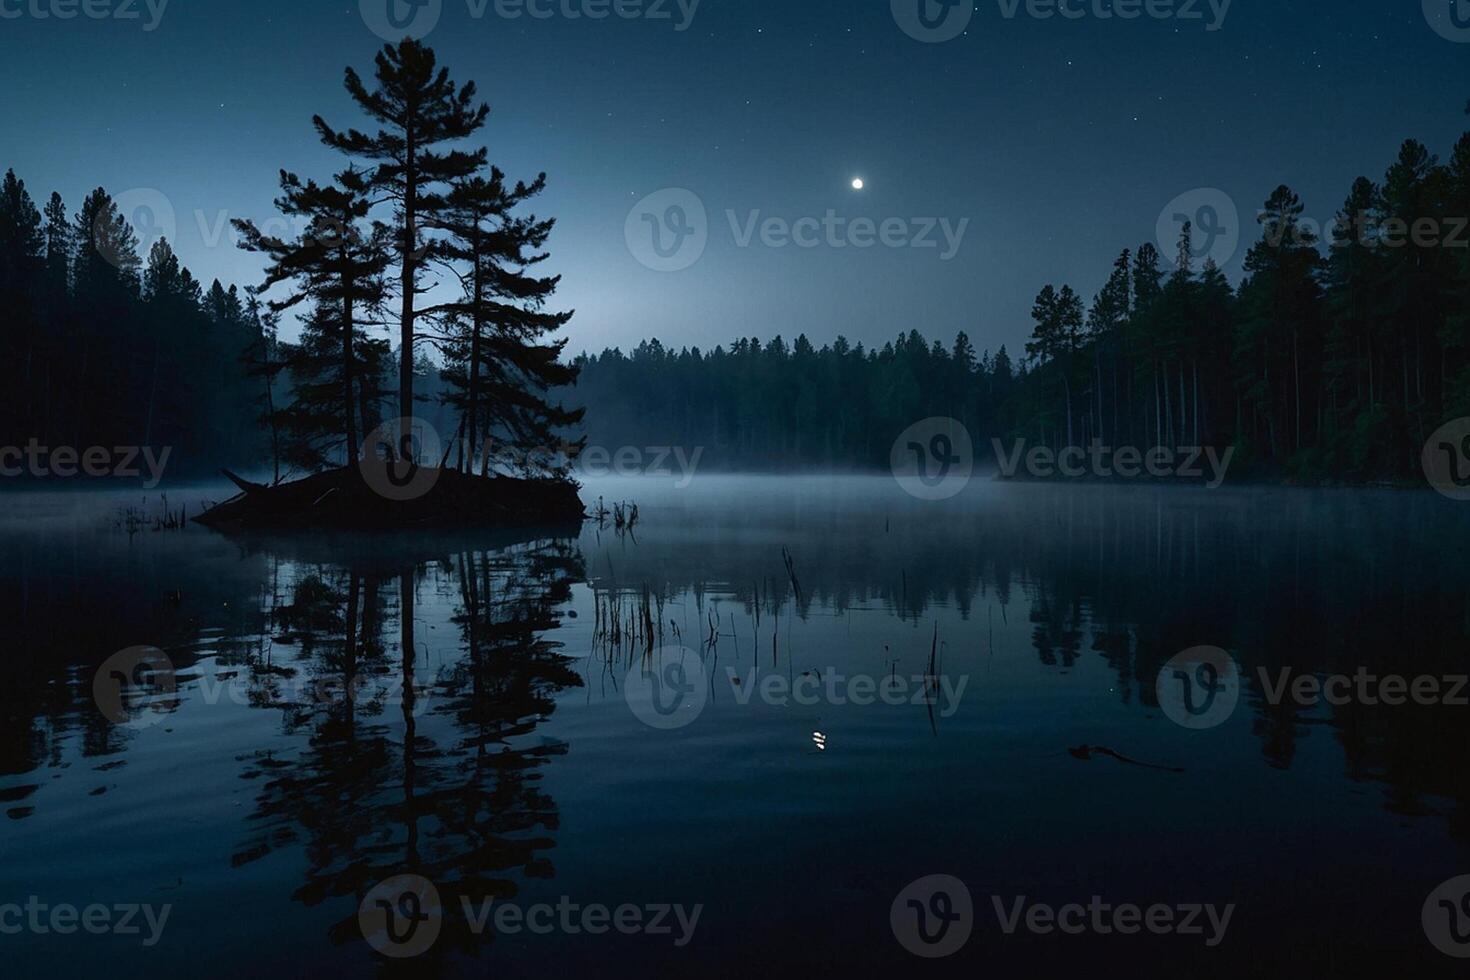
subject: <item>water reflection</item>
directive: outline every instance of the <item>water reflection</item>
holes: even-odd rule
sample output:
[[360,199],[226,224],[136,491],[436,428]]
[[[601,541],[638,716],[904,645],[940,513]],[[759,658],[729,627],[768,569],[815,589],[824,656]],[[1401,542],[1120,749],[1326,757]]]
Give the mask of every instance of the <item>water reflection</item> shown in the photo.
[[[268,631],[235,665],[248,674],[253,704],[280,712],[283,726],[302,740],[299,750],[286,757],[269,751],[244,758],[242,776],[259,784],[249,833],[233,858],[239,868],[281,848],[301,848],[308,857],[304,878],[291,897],[309,906],[351,895],[354,913],[331,926],[334,942],[359,941],[356,905],[380,881],[402,873],[427,877],[445,896],[445,925],[434,956],[479,942],[449,896],[504,899],[516,895],[515,876],[551,877],[555,871],[548,855],[559,820],[555,802],[540,789],[540,769],[567,751],[565,744],[536,737],[537,725],[556,709],[555,694],[581,682],[551,635],[582,571],[577,551],[565,541],[545,541],[511,548],[464,550],[405,567],[395,575],[380,564],[289,566],[261,611]],[[414,602],[421,591],[452,596],[460,657],[428,662]],[[282,697],[280,681],[302,672],[311,676],[303,697]]]
[[[0,608],[20,637],[0,698],[0,834],[31,874],[93,881],[74,856],[111,845],[124,863],[105,877],[138,888],[219,874],[190,892],[177,920],[206,935],[235,890],[253,886],[304,964],[368,963],[357,906],[381,880],[411,873],[435,882],[445,900],[443,934],[415,972],[474,973],[457,951],[533,967],[549,947],[495,942],[471,929],[458,900],[575,897],[709,902],[700,964],[791,933],[834,962],[880,942],[857,927],[905,881],[937,868],[1065,894],[1079,870],[1140,898],[1162,882],[1189,882],[1192,898],[1231,897],[1242,850],[1194,846],[1219,834],[1247,840],[1325,902],[1345,880],[1367,874],[1386,906],[1417,905],[1470,851],[1470,709],[1360,702],[1309,706],[1268,696],[1278,674],[1470,674],[1470,571],[1458,557],[1470,518],[1441,499],[1409,494],[1069,490],[1013,487],[937,509],[912,507],[854,482],[730,481],[689,496],[643,497],[636,536],[593,524],[534,539],[227,539],[194,531],[162,537],[5,529]],[[725,675],[925,677],[931,665],[974,678],[958,711],[933,724],[925,707],[775,709],[738,701]],[[1200,736],[1170,723],[1156,693],[1161,668],[1184,649],[1205,645],[1226,649],[1241,665],[1241,699],[1228,725]],[[91,680],[106,656],[141,642],[167,651],[179,688],[146,730],[109,724],[92,701]],[[630,712],[622,684],[651,646],[701,659],[711,701],[688,728],[658,732]],[[121,849],[86,826],[94,813],[187,831],[151,839],[169,858],[195,850],[178,873],[155,872],[142,842]],[[1268,930],[1291,911],[1258,894],[1238,927]],[[1383,870],[1327,857],[1380,840]],[[557,943],[558,962],[594,966],[606,948]],[[1418,928],[1329,922],[1317,938]],[[834,920],[809,893],[856,903],[849,920]],[[245,925],[240,954],[279,961],[250,949],[267,927]],[[638,835],[650,811],[679,832]],[[1283,833],[1315,846],[1276,853]],[[1266,813],[1253,841],[1244,813]]]

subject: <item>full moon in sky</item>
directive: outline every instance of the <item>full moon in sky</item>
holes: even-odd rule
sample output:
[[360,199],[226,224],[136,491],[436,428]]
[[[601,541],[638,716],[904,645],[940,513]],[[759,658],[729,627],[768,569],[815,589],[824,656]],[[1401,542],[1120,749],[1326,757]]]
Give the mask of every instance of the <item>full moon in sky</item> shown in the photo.
[[851,183],[852,188],[859,191],[865,188],[865,181],[861,178],[854,178]]

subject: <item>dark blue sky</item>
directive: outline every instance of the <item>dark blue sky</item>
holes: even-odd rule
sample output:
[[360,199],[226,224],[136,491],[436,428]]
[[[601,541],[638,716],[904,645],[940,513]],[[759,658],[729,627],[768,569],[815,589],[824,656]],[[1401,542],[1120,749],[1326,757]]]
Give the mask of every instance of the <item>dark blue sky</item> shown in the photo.
[[[1253,235],[1253,210],[1278,182],[1295,187],[1317,220],[1327,221],[1358,174],[1379,178],[1404,137],[1419,137],[1443,156],[1469,123],[1470,39],[1435,31],[1419,0],[1235,0],[1217,31],[1206,0],[1199,19],[1099,19],[1092,0],[1073,0],[1083,18],[1005,16],[1011,0],[980,0],[965,34],[943,43],[920,43],[899,28],[889,0],[701,0],[686,31],[675,0],[667,0],[671,19],[569,19],[559,11],[590,0],[544,0],[553,18],[471,16],[468,0],[446,0],[429,41],[459,79],[475,79],[494,110],[481,142],[512,176],[548,171],[550,187],[537,211],[559,218],[551,264],[566,277],[561,301],[579,311],[570,330],[574,349],[630,344],[652,335],[671,345],[712,346],[740,335],[881,341],[912,327],[947,340],[964,328],[981,348],[1024,341],[1032,297],[1044,282],[1069,282],[1090,299],[1120,248],[1153,239],[1162,208],[1192,188],[1218,187],[1237,203]],[[38,200],[58,189],[74,212],[88,187],[161,193],[177,215],[176,249],[200,278],[253,283],[260,263],[218,234],[221,215],[269,218],[278,167],[326,177],[343,161],[317,144],[309,123],[314,111],[340,126],[360,123],[340,83],[345,64],[367,73],[378,43],[357,2],[171,0],[154,27],[146,0],[86,0],[99,10],[128,3],[139,19],[56,18],[69,0],[0,0],[1,166],[13,166]],[[777,247],[739,240],[751,218],[822,219],[830,209],[841,219],[901,219],[915,233],[927,218],[969,223],[952,259],[940,248]],[[709,246],[693,266],[676,272],[653,272],[634,257],[624,239],[629,210],[644,197],[669,187],[692,190],[707,209]],[[1242,246],[1226,268],[1238,278]]]

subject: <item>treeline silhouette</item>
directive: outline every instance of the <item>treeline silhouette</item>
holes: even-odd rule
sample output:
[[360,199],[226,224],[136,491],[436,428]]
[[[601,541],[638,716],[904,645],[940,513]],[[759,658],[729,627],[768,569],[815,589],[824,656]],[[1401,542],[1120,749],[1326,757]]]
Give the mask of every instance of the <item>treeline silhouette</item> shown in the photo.
[[55,192],[39,210],[22,180],[11,170],[0,184],[0,447],[24,447],[32,440],[44,447],[172,446],[171,466],[201,469],[206,461],[258,457],[260,449],[249,384],[238,359],[260,327],[250,323],[238,290],[215,282],[206,290],[181,264],[166,241],[155,242],[144,262],[135,230],[109,194],[100,188],[90,192],[74,216]]
[[[627,352],[612,348],[553,369],[560,342],[536,347],[524,336],[560,327],[565,315],[524,314],[512,304],[483,302],[468,314],[459,304],[422,311],[459,327],[515,313],[515,342],[467,353],[458,334],[442,345],[447,370],[418,357],[418,413],[468,435],[514,423],[518,444],[545,441],[550,425],[576,419],[551,407],[561,388],[517,416],[485,414],[465,376],[465,361],[546,385],[577,378],[576,402],[588,406],[585,435],[594,446],[704,446],[703,466],[884,468],[895,436],[919,419],[949,415],[969,427],[983,457],[991,435],[1052,446],[1236,446],[1233,474],[1364,481],[1412,479],[1425,438],[1445,420],[1470,415],[1470,136],[1464,135],[1443,164],[1421,142],[1407,140],[1381,180],[1357,179],[1324,239],[1305,218],[1302,200],[1283,185],[1264,202],[1239,286],[1228,282],[1186,222],[1172,263],[1151,243],[1122,253],[1089,307],[1068,284],[1040,290],[1025,352],[980,351],[963,331],[948,345],[911,330],[876,349],[839,338],[819,348],[807,337],[740,338],[728,347],[671,349],[652,339]],[[326,411],[309,398],[318,387],[325,403],[340,386],[324,365],[344,361],[319,302],[298,346],[278,341],[274,310],[217,282],[204,290],[161,239],[143,260],[133,228],[106,191],[94,190],[73,217],[57,194],[39,210],[21,180],[7,173],[0,195],[0,444],[172,446],[172,475],[286,457],[288,464],[324,466],[342,458],[341,445],[307,453],[282,452],[278,422],[309,416],[307,429],[362,435],[397,396],[391,373],[403,350],[364,337],[347,359],[358,379],[356,403]],[[499,184],[482,189],[502,212],[540,183],[506,197]],[[517,224],[534,245],[550,225]],[[504,400],[489,383],[480,391],[497,404]],[[549,290],[552,279],[526,282]]]
[[1032,336],[1018,364],[1005,347],[980,353],[963,331],[948,347],[913,330],[873,350],[840,338],[818,350],[807,337],[744,338],[709,351],[667,348],[657,340],[578,358],[592,444],[703,446],[710,465],[886,467],[893,438],[914,422],[932,416],[953,416],[972,430],[980,455],[990,452],[983,436],[1023,437],[1048,446],[1236,446],[1235,472],[1358,480],[1403,479],[1417,472],[1421,446],[1442,421],[1470,414],[1470,142],[1466,133],[1443,165],[1419,141],[1407,141],[1380,182],[1358,178],[1323,242],[1289,187],[1276,188],[1257,215],[1261,233],[1245,257],[1245,279],[1235,288],[1212,261],[1197,262],[1205,249],[1186,222],[1171,268],[1151,243],[1121,254],[1089,308],[1070,286],[1044,286],[1034,303]]
[[[223,463],[238,467],[267,463],[277,484],[297,472],[349,465],[383,422],[434,413],[425,390],[453,410],[445,439],[497,451],[460,453],[453,463],[465,471],[512,466],[523,475],[564,478],[566,460],[534,449],[564,442],[575,456],[581,411],[544,400],[546,390],[576,383],[556,334],[572,314],[547,309],[560,278],[535,275],[555,222],[522,211],[545,188],[545,176],[515,182],[488,161],[487,150],[454,148],[482,128],[490,112],[471,82],[456,84],[427,46],[408,40],[380,49],[368,81],[348,66],[342,84],[359,113],[378,129],[335,128],[320,115],[312,117],[318,140],[350,159],[347,168],[323,182],[282,169],[275,204],[291,233],[274,235],[247,218],[232,221],[243,249],[265,257],[264,277],[246,295],[215,283],[206,296],[163,238],[152,246],[144,269],[136,230],[105,190],[94,191],[74,219],[54,194],[43,218],[22,181],[9,172],[0,195],[0,307],[8,312],[1,338],[7,395],[0,449],[39,442],[47,447],[158,446],[172,450],[176,476]],[[434,306],[421,299],[440,276],[460,280],[461,294]],[[281,315],[290,309],[301,312],[300,342],[287,344],[280,336]],[[411,457],[421,451],[411,425],[392,438],[392,454]],[[396,319],[397,349],[380,333]],[[442,368],[424,356],[424,344],[437,350]]]

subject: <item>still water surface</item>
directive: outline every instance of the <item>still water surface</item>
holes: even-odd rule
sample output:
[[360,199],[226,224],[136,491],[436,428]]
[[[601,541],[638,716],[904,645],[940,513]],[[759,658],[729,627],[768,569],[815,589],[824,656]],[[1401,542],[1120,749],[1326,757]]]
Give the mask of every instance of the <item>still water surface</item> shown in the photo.
[[[1384,960],[1430,975],[1461,967],[1428,944],[1420,909],[1437,884],[1470,870],[1470,706],[1272,703],[1262,677],[1370,673],[1446,677],[1470,673],[1470,509],[1429,494],[1340,491],[1156,489],[977,484],[949,503],[912,501],[889,479],[701,477],[683,491],[656,480],[594,482],[583,499],[637,500],[641,519],[631,535],[590,523],[577,538],[521,541],[466,535],[229,539],[203,529],[128,534],[115,515],[137,495],[6,495],[0,524],[0,609],[9,628],[0,711],[0,901],[170,907],[158,937],[27,930],[0,936],[7,976],[362,975],[908,975],[909,971],[1043,975],[1062,966],[1128,964],[1129,975],[1329,972]],[[1235,905],[1225,937],[1004,932],[992,904],[1090,902]],[[911,881],[939,873],[963,880],[974,898],[974,934],[948,961],[917,960],[895,938],[889,907]],[[432,880],[444,906],[438,940],[414,960],[386,961],[364,941],[358,910],[378,882],[407,873]],[[1182,728],[1161,710],[1155,684],[1169,658],[1202,644],[1227,650],[1241,666],[1239,705],[1213,728]],[[691,930],[668,915],[661,934],[568,930],[476,929],[461,900],[492,905],[700,910]],[[93,696],[99,664],[137,645],[165,651],[176,690],[130,691],[126,723],[109,722]],[[171,504],[224,495],[201,487]]]

